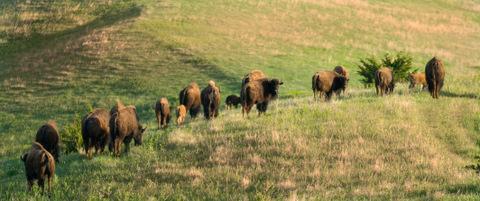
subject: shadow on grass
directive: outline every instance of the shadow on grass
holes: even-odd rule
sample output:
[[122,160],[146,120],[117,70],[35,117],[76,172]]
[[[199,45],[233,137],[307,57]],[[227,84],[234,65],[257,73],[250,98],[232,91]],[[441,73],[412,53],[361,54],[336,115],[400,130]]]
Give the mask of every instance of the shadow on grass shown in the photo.
[[449,97],[454,98],[463,98],[474,99],[478,99],[480,98],[477,94],[469,93],[459,94],[454,92],[446,91],[442,91],[441,94],[441,96]]

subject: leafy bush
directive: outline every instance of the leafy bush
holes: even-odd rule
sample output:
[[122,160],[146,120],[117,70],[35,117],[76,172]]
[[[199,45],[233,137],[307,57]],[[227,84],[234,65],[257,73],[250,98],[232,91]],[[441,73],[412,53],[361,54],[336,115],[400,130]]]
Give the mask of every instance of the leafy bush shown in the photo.
[[64,127],[62,134],[62,141],[64,145],[63,151],[64,150],[66,154],[67,153],[78,152],[82,149],[83,141],[81,131],[81,118],[77,116],[74,121]]
[[382,67],[387,67],[392,68],[395,80],[395,82],[402,82],[408,80],[408,73],[412,71],[412,59],[410,55],[400,52],[393,56],[387,53],[380,61],[373,57],[366,58],[360,60],[361,65],[358,65],[359,69],[358,73],[363,77],[361,81],[365,86],[365,87],[369,86],[374,83],[375,79],[375,71]]

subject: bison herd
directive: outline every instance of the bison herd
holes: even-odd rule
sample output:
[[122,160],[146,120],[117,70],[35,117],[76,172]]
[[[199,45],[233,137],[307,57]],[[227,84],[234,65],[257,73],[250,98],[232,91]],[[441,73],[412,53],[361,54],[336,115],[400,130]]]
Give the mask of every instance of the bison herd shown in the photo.
[[[110,109],[96,109],[84,116],[81,122],[81,130],[86,157],[91,158],[93,154],[91,149],[95,148],[95,153],[103,152],[106,145],[115,156],[119,156],[122,144],[126,145],[124,151],[128,153],[130,141],[134,140],[135,145],[141,145],[143,134],[147,128],[141,124],[135,106],[126,106],[118,100],[116,105]],[[20,158],[24,162],[29,189],[31,189],[34,181],[38,179],[38,185],[44,190],[44,181],[47,180],[49,190],[55,169],[55,162],[59,162],[59,133],[55,122],[50,121],[38,129],[35,140],[30,150]],[[259,116],[266,112],[269,102],[276,99],[279,93],[279,87],[284,83],[276,78],[268,78],[261,70],[254,70],[244,76],[241,83],[240,96],[232,95],[228,96],[225,101],[227,109],[240,104],[242,108],[242,116],[248,115],[253,106],[256,106]],[[209,81],[206,87],[201,92],[197,83],[193,82],[179,92],[179,104],[176,108],[176,126],[182,125],[185,120],[187,111],[188,111],[192,119],[196,118],[202,106],[204,115],[207,120],[214,119],[219,115],[221,89],[214,81]],[[349,80],[349,75],[346,67],[338,66],[331,71],[320,71],[315,73],[312,78],[312,87],[314,100],[324,98],[329,101],[333,94],[339,95],[346,90]],[[426,64],[425,73],[409,73],[410,89],[420,84],[423,88],[427,87],[432,97],[437,99],[444,82],[445,70],[442,61],[434,57]],[[382,67],[375,72],[375,83],[377,95],[391,94],[395,87],[394,74],[392,68]],[[159,129],[166,128],[170,122],[172,109],[167,98],[160,98],[155,105],[155,113]]]

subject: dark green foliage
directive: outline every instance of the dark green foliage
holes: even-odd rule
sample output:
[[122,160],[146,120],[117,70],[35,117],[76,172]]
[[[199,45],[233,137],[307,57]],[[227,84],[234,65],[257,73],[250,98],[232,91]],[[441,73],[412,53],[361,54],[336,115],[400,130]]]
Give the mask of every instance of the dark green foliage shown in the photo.
[[361,80],[365,87],[367,87],[374,83],[375,79],[375,73],[379,68],[384,67],[388,67],[393,69],[394,77],[395,82],[400,82],[407,81],[407,76],[412,70],[412,57],[402,52],[400,52],[393,56],[387,52],[383,58],[379,60],[372,56],[372,57],[367,58],[359,60],[361,64],[358,65],[359,71],[356,72],[363,77]]
[[63,149],[66,153],[78,152],[81,150],[83,142],[81,131],[81,118],[79,117],[72,120],[74,121],[69,124],[65,125],[63,130],[61,133],[61,138],[64,146]]

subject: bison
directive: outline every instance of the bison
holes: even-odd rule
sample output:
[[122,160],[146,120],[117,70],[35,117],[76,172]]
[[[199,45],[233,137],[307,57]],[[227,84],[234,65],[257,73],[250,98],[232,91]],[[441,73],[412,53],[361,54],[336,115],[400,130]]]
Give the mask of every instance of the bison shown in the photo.
[[409,83],[410,81],[409,89],[411,89],[415,88],[416,85],[421,85],[423,90],[427,87],[426,76],[425,78],[425,73],[418,72],[416,73],[409,73],[408,75]]
[[272,79],[264,78],[252,80],[251,77],[243,80],[248,80],[242,88],[240,97],[241,101],[242,109],[242,116],[248,115],[253,105],[256,105],[258,112],[259,117],[261,114],[266,112],[269,102],[270,101],[276,99],[278,95],[279,86],[283,84],[283,82],[277,79]]
[[52,190],[51,189],[51,185],[52,181],[55,171],[55,159],[40,143],[34,142],[31,148],[28,152],[21,156],[21,159],[24,163],[28,186],[29,191],[31,190],[35,180],[37,180],[38,185],[42,188],[42,193],[44,190],[44,183],[47,179],[48,187],[48,191]]
[[87,115],[83,118],[81,127],[83,143],[85,152],[88,158],[92,157],[90,150],[95,146],[95,153],[102,152],[104,151],[105,146],[110,139],[110,131],[109,127],[110,113],[105,109],[96,109]]
[[179,126],[184,122],[186,115],[186,107],[184,105],[181,105],[177,106],[177,108],[176,113],[177,117],[176,121],[178,127]]
[[191,117],[194,118],[197,116],[201,106],[200,107],[201,102],[200,95],[200,90],[198,86],[195,82],[191,82],[190,84],[179,93],[179,100],[181,105],[184,105],[189,112]]
[[231,109],[233,105],[236,108],[238,108],[238,106],[240,103],[241,102],[240,97],[239,97],[236,95],[229,95],[226,99],[225,101],[227,109]]
[[204,115],[207,120],[218,116],[219,112],[220,100],[220,89],[216,85],[214,81],[210,80],[207,87],[202,90],[201,95],[201,102],[203,106],[204,111]]
[[155,110],[156,116],[158,124],[158,129],[162,128],[166,128],[171,119],[170,112],[170,108],[169,103],[167,98],[162,98],[156,103]]
[[59,144],[60,139],[58,130],[55,121],[49,121],[38,129],[35,141],[39,143],[49,152],[54,156],[56,162],[59,162],[60,153]]
[[375,73],[375,78],[376,92],[378,96],[380,94],[382,97],[384,94],[388,94],[392,92],[395,86],[394,81],[393,73],[392,69],[384,67],[378,69]]
[[136,110],[134,106],[128,106],[126,107],[121,104],[116,104],[119,105],[111,116],[109,124],[114,154],[119,157],[120,153],[120,150],[122,142],[124,143],[126,147],[125,150],[126,154],[129,150],[129,145],[133,137],[136,145],[142,145],[142,138],[143,134],[146,129],[140,124],[138,116]]
[[426,64],[425,71],[426,78],[428,85],[428,89],[431,95],[434,99],[439,97],[439,93],[444,83],[445,71],[443,62],[435,57],[434,57]]
[[342,66],[336,66],[334,69],[335,72],[339,74],[344,76],[346,78],[346,82],[345,87],[341,90],[339,90],[336,92],[338,96],[342,91],[344,94],[347,87],[349,80],[349,74],[346,68]]
[[312,77],[312,87],[314,99],[315,101],[317,98],[317,92],[318,94],[318,98],[320,99],[322,95],[326,98],[324,99],[328,101],[330,100],[333,93],[333,92],[337,93],[345,89],[347,82],[347,78],[344,76],[334,71],[322,71],[315,73]]

